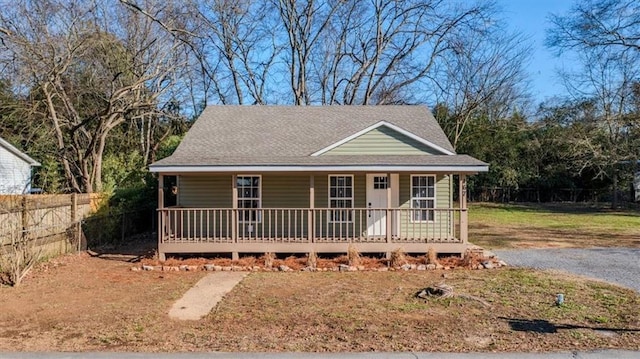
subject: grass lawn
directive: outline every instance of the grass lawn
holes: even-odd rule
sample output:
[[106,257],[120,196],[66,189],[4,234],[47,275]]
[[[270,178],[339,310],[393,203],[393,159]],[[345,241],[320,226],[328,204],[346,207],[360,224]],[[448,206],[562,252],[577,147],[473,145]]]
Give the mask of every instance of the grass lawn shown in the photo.
[[[312,351],[522,351],[583,350],[599,348],[620,348],[640,350],[640,296],[635,292],[603,283],[552,273],[519,269],[430,271],[424,272],[272,272],[252,273],[231,292],[209,316],[199,321],[171,321],[167,314],[172,303],[206,273],[202,272],[131,272],[131,264],[71,254],[39,267],[19,288],[0,287],[0,350],[45,351]],[[486,301],[489,306],[468,297],[422,300],[414,296],[422,288],[443,282],[454,287],[456,293]],[[565,293],[565,306],[553,305],[556,293]]]
[[640,247],[640,211],[616,210],[579,204],[550,204],[546,205],[528,204],[508,204],[476,203],[470,205],[469,216],[469,237],[471,242],[489,249],[496,248],[555,247],[592,247],[596,246],[607,247]]

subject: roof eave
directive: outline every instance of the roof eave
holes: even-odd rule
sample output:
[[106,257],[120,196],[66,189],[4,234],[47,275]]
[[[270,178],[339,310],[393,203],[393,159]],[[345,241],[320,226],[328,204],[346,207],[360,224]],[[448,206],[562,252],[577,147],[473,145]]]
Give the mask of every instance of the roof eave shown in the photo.
[[216,173],[253,172],[328,172],[332,171],[343,172],[351,171],[356,172],[409,172],[413,171],[428,172],[435,172],[458,173],[473,174],[481,172],[488,172],[489,168],[488,164],[466,165],[382,165],[369,164],[365,165],[156,165],[149,166],[150,172],[157,173]]
[[41,164],[26,154],[21,151],[10,143],[5,140],[1,138],[0,139],[0,146],[4,147],[6,150],[12,153],[24,161],[32,167],[42,166],[41,165]]

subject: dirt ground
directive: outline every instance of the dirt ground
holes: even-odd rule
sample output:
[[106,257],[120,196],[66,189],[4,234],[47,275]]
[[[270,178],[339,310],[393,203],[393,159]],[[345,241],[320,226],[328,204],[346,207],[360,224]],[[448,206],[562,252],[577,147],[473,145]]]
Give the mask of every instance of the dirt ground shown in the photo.
[[[555,274],[516,269],[341,273],[337,272],[270,272],[252,273],[229,294],[209,316],[199,321],[185,322],[170,320],[167,315],[172,303],[207,272],[132,272],[131,263],[97,258],[82,254],[59,257],[35,269],[20,287],[0,287],[0,350],[39,351],[306,351],[537,351],[612,348],[640,349],[640,296],[631,291],[601,283]],[[460,296],[446,299],[417,299],[414,294],[422,288],[444,282],[452,286]],[[561,308],[553,305],[556,293],[564,293],[566,302]]]

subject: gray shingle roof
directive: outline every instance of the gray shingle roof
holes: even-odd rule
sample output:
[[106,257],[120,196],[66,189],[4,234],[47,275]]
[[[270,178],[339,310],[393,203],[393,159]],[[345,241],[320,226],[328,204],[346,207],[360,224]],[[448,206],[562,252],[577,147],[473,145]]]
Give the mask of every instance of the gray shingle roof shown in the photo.
[[324,156],[310,157],[311,154],[382,121],[395,125],[454,154],[453,147],[429,110],[423,106],[208,106],[196,121],[172,156],[154,163],[150,167],[179,166],[282,165],[339,165],[343,164],[362,165],[370,164],[387,165],[465,165],[480,166],[486,164],[471,157],[462,155],[388,156]]

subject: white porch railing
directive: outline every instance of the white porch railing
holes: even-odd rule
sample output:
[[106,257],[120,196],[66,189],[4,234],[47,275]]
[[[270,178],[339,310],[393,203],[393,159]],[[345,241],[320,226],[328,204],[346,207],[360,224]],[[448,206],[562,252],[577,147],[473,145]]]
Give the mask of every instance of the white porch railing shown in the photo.
[[466,209],[449,208],[427,209],[395,208],[391,209],[373,208],[323,209],[292,208],[231,209],[227,208],[179,208],[174,207],[158,209],[159,243],[347,243],[351,242],[370,243],[459,243],[464,242],[460,232],[463,213],[466,217]]

